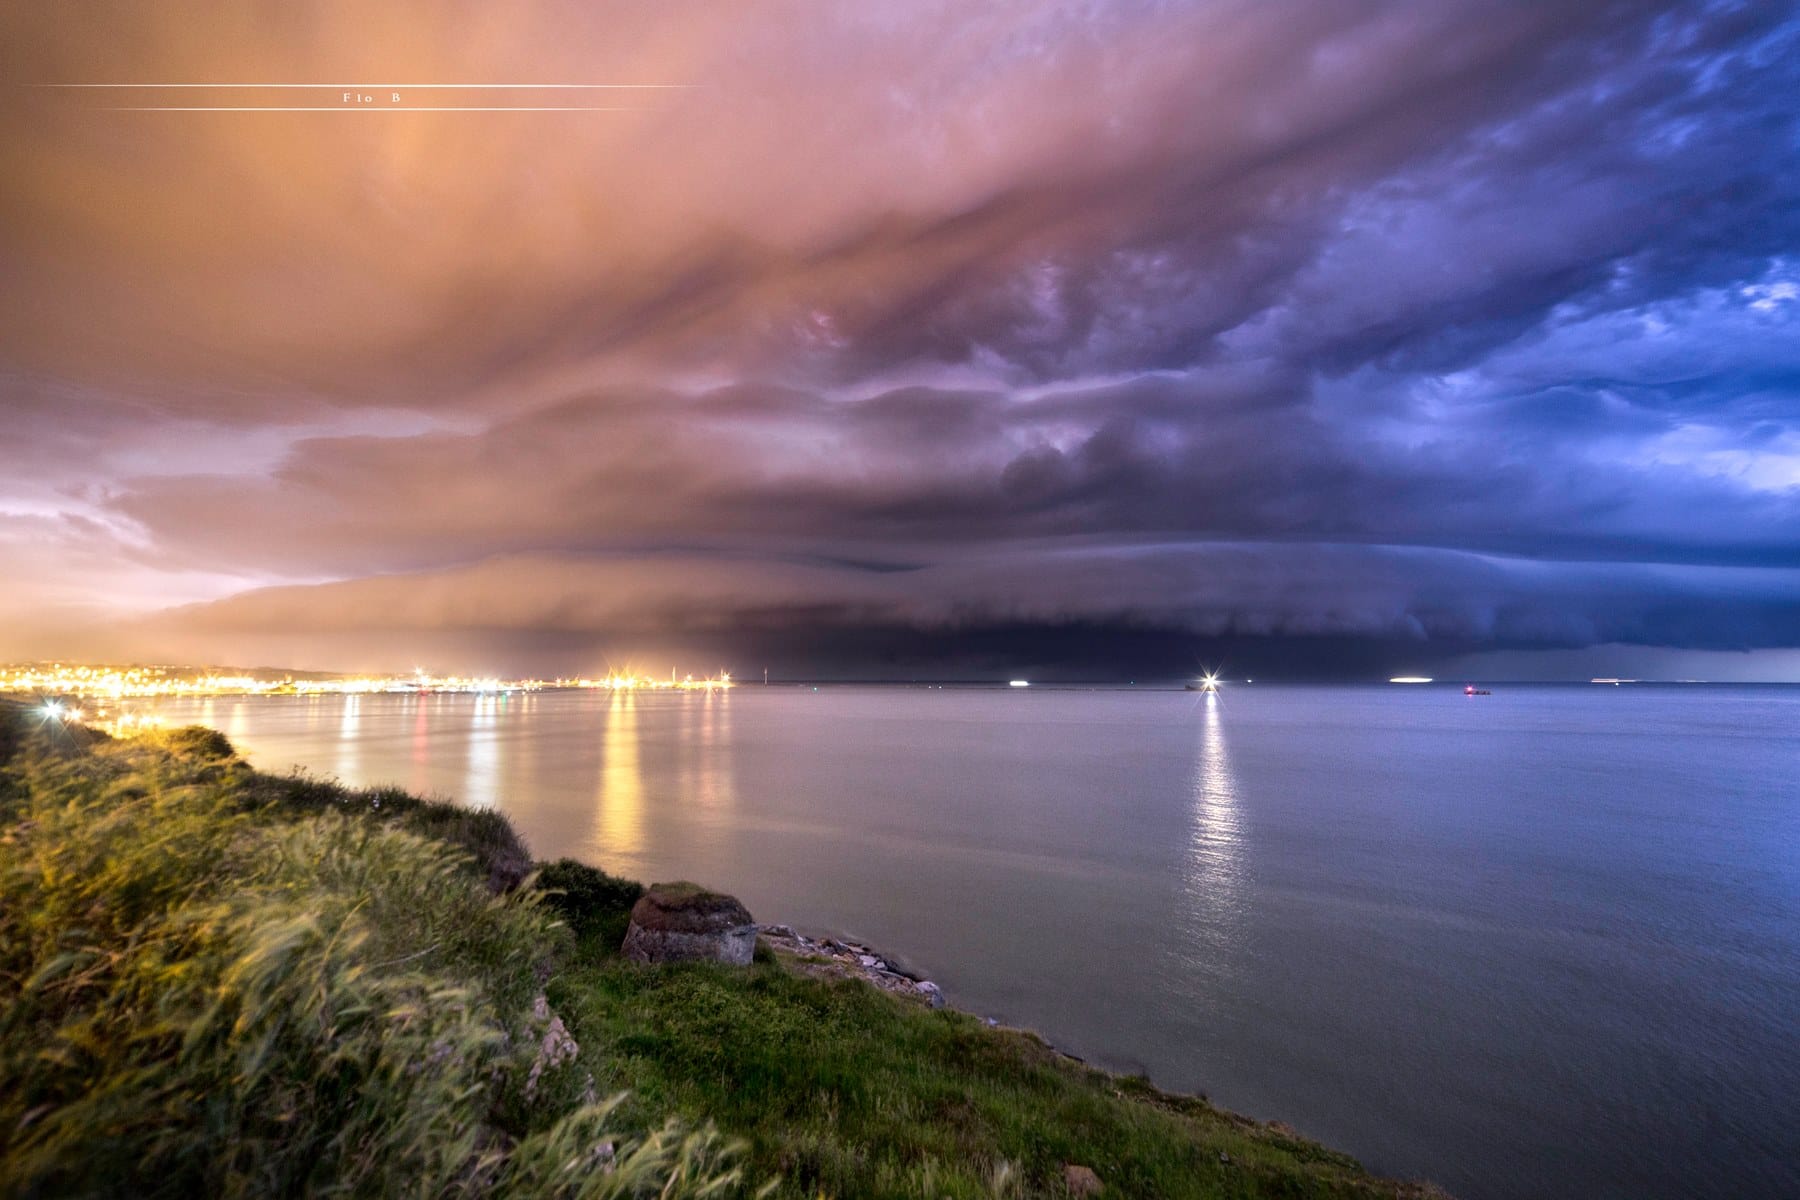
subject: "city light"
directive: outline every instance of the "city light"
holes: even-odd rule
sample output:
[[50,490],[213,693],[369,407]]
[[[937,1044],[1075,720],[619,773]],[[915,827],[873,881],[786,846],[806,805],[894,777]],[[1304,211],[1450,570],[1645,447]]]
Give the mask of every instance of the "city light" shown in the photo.
[[[500,695],[549,689],[658,690],[709,691],[733,687],[728,671],[703,678],[671,672],[668,678],[618,671],[599,678],[515,679],[432,674],[420,667],[405,675],[381,676],[258,677],[209,669],[172,666],[120,666],[50,663],[16,665],[0,665],[0,693],[91,697],[100,700],[239,695],[272,695],[455,694]],[[40,708],[46,719],[80,719],[80,711],[54,700]]]
[[696,680],[691,674],[678,678],[672,673],[669,678],[613,673],[601,678],[585,678],[555,681],[554,686],[615,691],[626,690],[678,690],[682,691],[728,689],[734,685],[729,672],[722,672],[716,676]]

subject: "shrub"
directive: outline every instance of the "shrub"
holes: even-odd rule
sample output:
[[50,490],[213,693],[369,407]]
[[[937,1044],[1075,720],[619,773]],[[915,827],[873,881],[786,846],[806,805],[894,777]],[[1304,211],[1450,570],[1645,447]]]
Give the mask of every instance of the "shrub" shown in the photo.
[[492,892],[505,892],[517,888],[530,873],[532,862],[528,849],[503,814],[492,810],[472,810],[447,801],[422,799],[395,787],[350,788],[300,772],[284,776],[255,775],[243,793],[251,804],[268,806],[288,814],[332,812],[389,822],[424,836],[456,845],[467,851]]
[[564,858],[541,866],[536,884],[545,904],[559,914],[578,935],[586,935],[621,924],[645,890],[641,883],[611,876],[603,871],[572,859]]
[[145,739],[148,745],[156,745],[177,757],[203,761],[231,759],[237,757],[236,751],[226,736],[216,730],[196,725],[150,732]]

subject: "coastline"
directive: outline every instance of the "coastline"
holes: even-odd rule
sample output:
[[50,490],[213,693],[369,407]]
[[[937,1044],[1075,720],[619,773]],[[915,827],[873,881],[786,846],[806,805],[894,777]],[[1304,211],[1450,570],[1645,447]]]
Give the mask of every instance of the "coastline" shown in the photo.
[[[808,936],[783,923],[758,924],[759,939],[792,970],[815,978],[851,980],[929,1009],[948,1008],[972,1017],[991,1029],[1005,1029],[1034,1038],[1055,1054],[1072,1063],[1088,1066],[1086,1059],[1055,1046],[1034,1029],[1009,1024],[951,1003],[939,985],[904,966],[902,959],[859,940],[831,935]],[[1125,1077],[1122,1072],[1108,1071],[1115,1076]],[[1184,1093],[1163,1093],[1174,1097]]]
[[[772,1180],[806,1195],[911,1195],[922,1184],[947,1195],[1148,1195],[1297,1195],[1443,1197],[1434,1186],[1371,1177],[1355,1161],[1286,1129],[1218,1109],[1203,1098],[1162,1092],[1142,1077],[1105,1072],[1058,1051],[1038,1036],[948,1006],[939,988],[863,942],[835,936],[810,936],[779,924],[760,925],[757,961],[744,969],[708,964],[648,968],[621,960],[618,948],[627,912],[643,887],[567,860],[537,863],[502,815],[420,800],[396,789],[356,790],[303,777],[266,775],[247,767],[222,735],[196,726],[123,742],[96,735],[85,745],[44,745],[43,730],[23,730],[0,706],[0,763],[25,748],[28,766],[0,776],[0,797],[13,807],[0,849],[30,851],[49,818],[16,808],[45,786],[91,790],[95,813],[146,806],[179,815],[188,801],[217,815],[195,825],[195,836],[216,837],[215,820],[235,838],[399,838],[465,861],[481,907],[458,901],[459,922],[526,921],[503,952],[512,966],[446,960],[447,934],[378,927],[359,935],[383,943],[367,971],[437,969],[446,986],[472,987],[500,1006],[494,1017],[522,1057],[516,1091],[502,1088],[461,1124],[472,1145],[533,1147],[533,1138],[594,1117],[601,1096],[608,1127],[593,1143],[621,1156],[669,1148],[654,1132],[671,1121],[699,1136],[714,1166],[746,1185]],[[222,865],[219,878],[190,881],[201,893],[232,878]],[[307,857],[289,857],[288,868],[310,879]],[[299,1055],[331,1054],[329,1041]]]
[[861,942],[829,936],[809,937],[783,923],[758,925],[760,940],[797,971],[820,978],[853,979],[884,992],[934,1008],[946,1007],[947,1003],[940,986],[897,965],[894,959]]

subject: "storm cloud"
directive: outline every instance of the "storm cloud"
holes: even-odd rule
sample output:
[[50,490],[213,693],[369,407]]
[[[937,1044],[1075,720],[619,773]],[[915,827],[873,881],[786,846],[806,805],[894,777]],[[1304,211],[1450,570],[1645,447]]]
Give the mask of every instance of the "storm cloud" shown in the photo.
[[81,643],[323,666],[410,666],[422,653],[506,669],[702,653],[795,674],[1006,670],[1182,674],[1203,656],[1331,675],[1496,651],[1612,645],[1752,651],[1800,646],[1800,105],[1800,23],[1776,6],[1724,4],[1061,4],[530,5],[508,10],[235,4],[174,14],[153,4],[10,11],[0,60],[21,85],[92,82],[616,83],[674,85],[586,92],[585,112],[135,112],[144,91],[19,86],[7,98],[0,218],[0,544],[8,654],[73,653]]

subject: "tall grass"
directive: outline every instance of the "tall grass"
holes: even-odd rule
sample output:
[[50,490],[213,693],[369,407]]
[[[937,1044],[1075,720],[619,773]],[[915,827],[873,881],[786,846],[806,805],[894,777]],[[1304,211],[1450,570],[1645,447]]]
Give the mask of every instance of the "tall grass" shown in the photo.
[[658,1124],[636,1138],[616,1127],[617,1103],[592,1104],[592,1082],[578,1060],[540,1063],[546,1011],[534,1001],[569,935],[531,892],[493,893],[465,850],[393,824],[330,812],[300,817],[247,804],[248,772],[216,744],[190,737],[69,754],[30,738],[0,779],[0,1192],[17,1195],[266,1196],[325,1194],[447,1196],[490,1194],[545,1196],[718,1195],[738,1188],[733,1146],[710,1130]]

